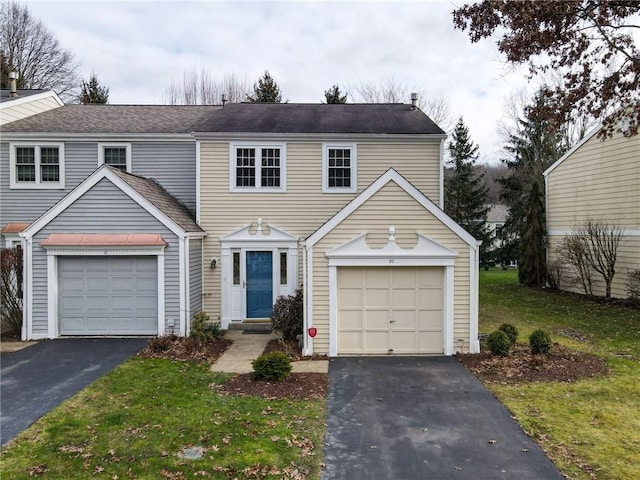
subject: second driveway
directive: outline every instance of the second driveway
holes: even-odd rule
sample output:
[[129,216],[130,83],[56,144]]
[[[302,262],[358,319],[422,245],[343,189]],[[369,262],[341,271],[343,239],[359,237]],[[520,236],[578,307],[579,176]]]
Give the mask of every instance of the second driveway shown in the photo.
[[329,391],[327,405],[327,432],[325,438],[323,479],[375,480],[460,479],[475,479],[562,480],[562,476],[539,448],[514,421],[507,410],[485,389],[481,383],[454,358],[438,357],[385,357],[381,358],[339,358],[331,360],[329,368]]
[[143,348],[149,340],[140,338],[114,339],[99,338],[101,339],[80,338],[45,341],[3,357],[1,362],[0,379],[1,398],[0,409],[0,424],[1,444],[5,444],[47,412],[91,383]]

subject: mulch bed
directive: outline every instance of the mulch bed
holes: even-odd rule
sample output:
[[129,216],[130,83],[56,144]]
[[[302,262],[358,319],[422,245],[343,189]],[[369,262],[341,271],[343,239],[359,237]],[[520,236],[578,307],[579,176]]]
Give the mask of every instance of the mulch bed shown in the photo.
[[229,382],[217,387],[219,391],[231,394],[247,396],[255,396],[268,399],[278,399],[307,400],[315,398],[325,398],[328,385],[328,375],[323,373],[292,373],[281,381],[270,381],[255,380],[251,379],[251,374],[239,374],[231,378]]
[[169,335],[151,339],[146,347],[137,354],[137,356],[148,358],[162,358],[180,361],[191,361],[197,363],[213,363],[220,357],[233,342],[230,340],[222,338],[213,342],[205,343],[197,341],[191,338],[180,337],[173,335]]
[[540,381],[573,382],[583,378],[589,378],[608,375],[609,371],[608,366],[604,360],[594,355],[569,349],[555,343],[548,355],[532,355],[528,345],[518,344],[514,347],[510,355],[506,357],[495,356],[488,352],[482,352],[478,354],[457,354],[459,361],[483,381],[511,384],[518,384],[526,382]]

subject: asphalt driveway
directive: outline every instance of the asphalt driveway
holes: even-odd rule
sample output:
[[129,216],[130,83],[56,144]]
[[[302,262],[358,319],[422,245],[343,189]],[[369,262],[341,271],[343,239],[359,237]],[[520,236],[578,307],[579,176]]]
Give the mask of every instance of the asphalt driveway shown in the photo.
[[148,340],[140,338],[114,339],[101,338],[97,339],[60,339],[45,341],[8,355],[3,356],[0,360],[0,441],[3,445],[46,413],[133,355],[145,346]]
[[453,357],[384,357],[380,358],[339,358],[331,360],[329,366],[329,389],[327,407],[327,432],[325,436],[323,479],[376,480],[458,479],[491,480],[497,479],[540,480],[562,480],[562,476],[537,445],[526,435],[504,407]]

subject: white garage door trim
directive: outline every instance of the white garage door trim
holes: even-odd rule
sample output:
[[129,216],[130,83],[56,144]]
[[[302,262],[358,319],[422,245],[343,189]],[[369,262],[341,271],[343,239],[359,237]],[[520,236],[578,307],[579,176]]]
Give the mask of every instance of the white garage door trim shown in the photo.
[[454,263],[458,253],[416,232],[418,241],[415,247],[409,250],[401,249],[395,242],[395,227],[389,227],[389,239],[387,245],[381,249],[371,249],[366,243],[366,232],[350,241],[326,253],[329,263],[329,356],[338,356],[338,266],[383,266],[387,267],[406,266],[418,267],[422,266],[443,267],[444,271],[443,294],[443,335],[444,355],[454,355],[453,314],[454,288]]
[[48,320],[48,338],[57,338],[59,334],[58,304],[59,294],[58,257],[63,256],[150,256],[157,256],[158,288],[158,304],[157,308],[158,314],[158,335],[163,335],[165,331],[164,318],[164,286],[165,282],[164,261],[164,245],[149,247],[100,247],[94,246],[67,248],[61,247],[47,247]]

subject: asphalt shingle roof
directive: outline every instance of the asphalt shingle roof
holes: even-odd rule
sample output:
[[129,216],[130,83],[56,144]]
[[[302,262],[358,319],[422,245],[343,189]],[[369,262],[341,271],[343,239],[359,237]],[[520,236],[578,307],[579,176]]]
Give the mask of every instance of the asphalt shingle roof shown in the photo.
[[180,202],[162,187],[159,183],[152,179],[124,172],[119,169],[111,167],[105,167],[108,168],[145,198],[187,232],[205,232],[195,221],[195,218],[186,206]]
[[201,125],[197,132],[311,134],[337,133],[356,134],[445,134],[427,115],[418,109],[412,109],[411,105],[401,104],[281,104],[259,103],[242,103],[240,104],[228,104],[221,110],[210,116],[209,120]]
[[3,125],[2,132],[39,133],[73,133],[86,134],[95,133],[118,134],[164,134],[189,133],[199,129],[200,125],[207,120],[211,114],[222,107],[216,106],[179,106],[157,105],[127,105],[91,104],[87,105],[71,104]]
[[0,102],[5,103],[3,102],[8,102],[22,98],[42,93],[49,90],[36,89],[26,90],[16,90],[17,96],[12,98],[10,95],[11,91],[8,89],[0,89]]

